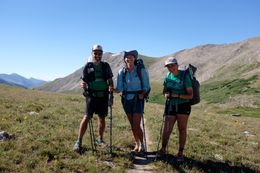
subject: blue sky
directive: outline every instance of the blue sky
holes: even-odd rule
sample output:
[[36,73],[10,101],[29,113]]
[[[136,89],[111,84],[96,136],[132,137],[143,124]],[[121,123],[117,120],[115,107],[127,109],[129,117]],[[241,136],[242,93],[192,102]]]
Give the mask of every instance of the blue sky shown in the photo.
[[260,36],[260,0],[254,0],[141,0],[0,0],[0,73],[17,73],[28,78],[33,77],[45,80],[52,80],[56,78],[67,76],[84,65],[90,53],[92,45],[98,43],[103,45],[104,51],[115,52],[119,52],[123,50],[136,49],[142,54],[154,57],[158,57],[165,56],[183,49],[191,48],[205,44],[219,44],[237,42],[251,37]]

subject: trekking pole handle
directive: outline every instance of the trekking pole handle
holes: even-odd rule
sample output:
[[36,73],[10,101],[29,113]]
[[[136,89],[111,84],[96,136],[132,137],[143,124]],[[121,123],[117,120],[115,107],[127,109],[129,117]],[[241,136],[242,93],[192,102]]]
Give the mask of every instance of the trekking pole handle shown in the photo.
[[110,103],[111,107],[113,105],[113,101],[114,95],[113,97],[113,92],[109,92],[110,96]]

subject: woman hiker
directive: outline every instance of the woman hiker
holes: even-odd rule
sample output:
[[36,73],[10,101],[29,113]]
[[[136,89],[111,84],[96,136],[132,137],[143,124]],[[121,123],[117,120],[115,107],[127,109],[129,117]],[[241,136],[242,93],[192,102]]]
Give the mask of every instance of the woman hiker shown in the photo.
[[163,86],[164,86],[163,92],[164,96],[167,100],[165,105],[164,118],[164,122],[162,138],[162,146],[160,150],[159,149],[159,154],[162,155],[166,154],[166,149],[170,135],[173,129],[175,122],[177,121],[178,128],[179,134],[179,147],[177,155],[177,161],[184,161],[184,154],[183,154],[185,146],[187,134],[187,126],[188,120],[191,110],[190,100],[193,96],[193,92],[192,85],[190,78],[186,74],[184,77],[184,81],[182,81],[182,75],[183,71],[178,70],[178,61],[173,57],[169,57],[165,62],[165,66],[168,71],[168,73],[164,80]]
[[122,99],[121,99],[124,110],[130,123],[133,134],[135,141],[135,148],[131,151],[138,153],[145,152],[145,147],[143,137],[144,133],[141,127],[141,120],[143,115],[144,109],[144,96],[148,91],[150,87],[148,74],[144,67],[140,70],[142,80],[138,75],[138,70],[137,65],[135,65],[138,58],[138,52],[135,50],[131,50],[133,51],[124,52],[124,57],[125,67],[119,70],[117,81],[117,86],[114,92],[118,93],[122,91]]

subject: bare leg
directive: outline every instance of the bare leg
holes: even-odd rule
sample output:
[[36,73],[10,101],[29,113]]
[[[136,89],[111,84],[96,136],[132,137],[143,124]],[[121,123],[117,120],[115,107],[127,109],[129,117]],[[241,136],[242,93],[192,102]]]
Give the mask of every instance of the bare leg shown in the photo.
[[89,123],[89,119],[86,114],[81,121],[79,131],[78,139],[82,140],[83,136],[85,133],[87,129],[88,121]]
[[105,116],[100,116],[99,114],[98,118],[99,116],[99,134],[100,140],[103,140],[103,137],[105,129]]
[[[135,127],[137,126],[136,123],[137,121],[138,123],[138,118],[134,117],[135,116],[131,114],[127,114],[128,119],[130,123],[133,134],[135,141],[136,145],[134,149],[134,151],[138,151],[139,149],[140,143],[138,131],[137,128],[139,127]],[[140,123],[141,117],[139,117],[140,121],[139,119],[139,126],[140,128]]]
[[179,150],[178,155],[181,156],[183,155],[183,150],[185,146],[187,134],[187,129],[188,117],[190,116],[186,115],[182,115],[181,114],[177,115],[178,128],[179,132]]
[[138,113],[135,113],[133,117],[133,128],[138,139],[137,142],[139,144],[139,148],[138,151],[140,152],[142,148],[141,147],[142,144],[144,147],[143,140],[143,132],[141,128],[141,124],[142,114]]
[[166,115],[163,129],[162,142],[162,146],[161,150],[162,152],[166,152],[166,147],[168,143],[169,138],[172,131],[177,118],[176,116],[170,116]]

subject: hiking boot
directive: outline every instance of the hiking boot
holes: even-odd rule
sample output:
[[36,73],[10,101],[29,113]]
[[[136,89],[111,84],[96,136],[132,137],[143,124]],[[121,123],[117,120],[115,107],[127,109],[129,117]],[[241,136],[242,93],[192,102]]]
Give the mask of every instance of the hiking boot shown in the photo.
[[166,150],[163,148],[161,148],[157,153],[158,158],[159,157],[162,157],[166,155]]
[[184,156],[182,154],[178,154],[176,157],[176,161],[180,163],[184,162]]
[[82,148],[82,145],[80,141],[78,140],[77,140],[73,148],[74,151],[80,153]]
[[95,141],[96,145],[105,145],[105,143],[102,139],[98,139]]

